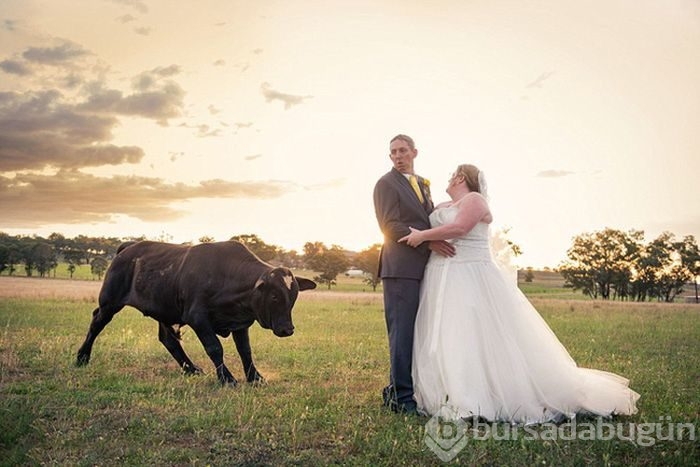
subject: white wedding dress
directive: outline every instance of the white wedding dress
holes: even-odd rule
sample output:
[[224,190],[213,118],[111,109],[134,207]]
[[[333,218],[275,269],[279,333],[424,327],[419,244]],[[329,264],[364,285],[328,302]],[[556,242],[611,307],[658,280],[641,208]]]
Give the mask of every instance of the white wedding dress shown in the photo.
[[[628,380],[615,374],[591,369],[579,368],[547,324],[518,288],[516,283],[493,261],[489,245],[489,224],[479,223],[466,235],[452,241],[457,251],[455,257],[447,258],[432,253],[427,265],[421,288],[420,307],[416,318],[412,368],[415,398],[420,411],[433,415],[445,405],[452,410],[442,412],[463,418],[479,416],[491,421],[532,424],[572,417],[579,413],[603,415],[636,413],[636,405],[639,395],[628,387]],[[457,212],[455,206],[435,210],[430,217],[432,227],[452,222]]]

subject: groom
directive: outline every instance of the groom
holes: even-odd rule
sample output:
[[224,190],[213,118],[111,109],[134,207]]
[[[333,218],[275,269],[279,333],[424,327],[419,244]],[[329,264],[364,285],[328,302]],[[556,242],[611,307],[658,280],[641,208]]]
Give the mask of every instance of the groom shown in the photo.
[[389,340],[390,360],[390,383],[383,391],[383,403],[394,412],[416,414],[416,404],[413,398],[413,383],[411,374],[414,325],[419,303],[420,284],[431,249],[445,256],[452,256],[455,252],[451,245],[443,241],[423,244],[416,248],[397,242],[401,238],[410,233],[409,226],[421,230],[430,228],[429,215],[433,208],[428,181],[414,174],[414,160],[418,153],[413,140],[409,136],[400,134],[390,141],[390,156],[393,166],[392,170],[379,179],[374,188],[374,202],[376,217],[385,239],[380,255],[379,272],[383,286],[385,316]]

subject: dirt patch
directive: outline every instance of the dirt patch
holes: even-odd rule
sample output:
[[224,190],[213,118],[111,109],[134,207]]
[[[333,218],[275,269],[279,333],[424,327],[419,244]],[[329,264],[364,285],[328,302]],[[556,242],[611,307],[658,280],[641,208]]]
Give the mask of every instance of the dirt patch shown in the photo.
[[97,301],[97,299],[102,282],[98,281],[70,280],[23,277],[14,277],[2,276],[0,279],[0,298],[65,298],[81,300],[88,300]]
[[[59,279],[0,276],[0,298],[60,298],[92,301],[96,302],[102,283],[101,281],[94,281]],[[314,290],[301,292],[298,301],[313,300],[358,300],[374,303],[381,303],[382,295],[378,293],[366,292],[340,292],[323,290],[323,291]]]

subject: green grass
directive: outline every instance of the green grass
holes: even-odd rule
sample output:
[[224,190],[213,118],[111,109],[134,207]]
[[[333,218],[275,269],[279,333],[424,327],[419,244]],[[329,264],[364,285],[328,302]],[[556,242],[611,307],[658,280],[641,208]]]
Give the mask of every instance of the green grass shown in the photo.
[[[72,279],[77,280],[99,280],[91,271],[91,266],[88,264],[83,264],[79,265],[76,265],[76,269],[73,273]],[[55,270],[52,270],[47,273],[46,277],[61,279],[71,279],[70,273],[68,270],[68,263],[63,262],[58,264]],[[12,276],[19,277],[26,277],[26,273],[23,265],[15,265],[16,269]],[[3,276],[9,276],[9,271],[5,270],[0,275]],[[33,271],[33,276],[38,277],[39,275],[37,271]]]
[[[294,311],[296,335],[282,340],[254,325],[250,334],[257,366],[268,381],[266,385],[221,388],[216,381],[211,364],[192,331],[186,327],[182,343],[193,360],[205,369],[206,375],[187,377],[180,374],[174,361],[157,340],[157,324],[133,309],[124,309],[98,338],[89,366],[74,368],[75,352],[85,336],[94,305],[85,301],[9,299],[0,300],[0,465],[89,465],[115,463],[130,465],[439,465],[443,463],[423,444],[426,418],[404,418],[380,408],[380,392],[387,379],[388,355],[381,301],[370,297],[338,300],[301,298]],[[700,400],[700,307],[653,304],[643,305],[535,298],[533,302],[580,365],[616,372],[631,379],[631,386],[642,395],[637,416],[616,419],[626,423],[658,422],[661,416],[698,425]],[[700,457],[697,441],[660,441],[648,448],[617,439],[606,441],[554,441],[536,440],[502,441],[491,439],[484,441],[472,440],[453,463],[472,465],[622,465],[693,465]],[[224,340],[226,362],[240,380],[243,374],[232,340]]]

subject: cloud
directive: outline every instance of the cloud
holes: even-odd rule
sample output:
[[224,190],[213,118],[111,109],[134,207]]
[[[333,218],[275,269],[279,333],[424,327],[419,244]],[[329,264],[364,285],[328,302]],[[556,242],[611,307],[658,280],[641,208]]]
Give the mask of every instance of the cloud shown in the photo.
[[202,124],[198,126],[198,132],[197,136],[200,137],[213,137],[220,136],[222,130],[218,129],[211,129],[210,125],[204,124]]
[[176,82],[168,80],[163,83],[150,82],[144,83],[143,79],[134,84],[138,91],[126,96],[119,90],[104,88],[101,83],[95,83],[86,101],[77,105],[76,109],[85,112],[134,116],[139,116],[152,119],[165,127],[168,123],[168,119],[178,117],[182,115],[184,91]]
[[270,83],[264,82],[261,86],[261,91],[265,98],[267,102],[278,100],[284,103],[286,109],[290,109],[293,105],[297,105],[302,104],[305,99],[313,98],[313,96],[302,96],[283,93],[274,89],[270,88]]
[[248,128],[252,126],[254,124],[251,122],[236,122],[235,125],[237,129]]
[[146,91],[153,88],[165,78],[170,78],[182,72],[181,67],[174,64],[166,67],[157,67],[139,74],[132,81],[132,86],[135,90]]
[[126,14],[116,18],[117,21],[123,24],[127,24],[127,23],[135,21],[137,18],[130,14]]
[[17,22],[14,20],[9,19],[5,19],[2,23],[2,27],[7,30],[10,31],[14,32],[16,30]]
[[216,115],[220,113],[221,113],[221,109],[220,109],[216,107],[212,104],[211,103],[208,107],[208,110],[211,115]]
[[148,12],[148,8],[145,2],[141,0],[109,0],[114,3],[134,8],[137,11],[144,14]]
[[21,81],[25,87],[29,88],[33,86],[42,89],[49,89],[56,86],[69,88],[77,83],[86,81],[82,78],[77,79],[79,75],[92,76],[104,76],[108,71],[106,64],[87,49],[80,45],[63,39],[51,39],[54,45],[28,47],[22,52],[6,58],[0,62],[0,69],[6,73],[28,78]]
[[543,86],[544,81],[545,81],[551,77],[556,72],[553,71],[549,72],[545,72],[543,73],[537,78],[526,86],[526,88],[542,88]]
[[297,191],[301,188],[293,182],[276,180],[232,182],[218,179],[203,181],[197,184],[168,183],[158,178],[127,176],[99,177],[75,171],[59,171],[56,175],[19,174],[13,178],[0,176],[0,209],[3,213],[3,219],[0,223],[0,228],[32,228],[59,223],[109,222],[115,215],[126,215],[146,221],[166,221],[183,217],[187,212],[173,208],[172,204],[198,198],[244,198],[267,199],[278,198],[293,191]]
[[175,162],[178,158],[182,157],[186,154],[185,153],[181,151],[179,152],[171,152],[173,151],[169,152],[170,160],[171,162]]
[[544,178],[559,178],[564,177],[575,174],[575,172],[568,171],[564,170],[545,170],[539,172],[535,177]]
[[0,93],[0,172],[32,169],[39,170],[49,166],[61,168],[74,168],[139,162],[144,156],[143,150],[134,146],[118,146],[106,143],[112,138],[111,131],[118,122],[114,116],[102,116],[86,114],[78,111],[74,106],[62,102],[60,93],[55,90],[33,93]]
[[139,34],[140,35],[147,36],[151,34],[152,29],[148,27],[137,27],[133,29],[135,33]]
[[32,70],[21,61],[7,59],[0,62],[0,69],[9,74],[14,74],[20,76],[27,76],[32,74]]
[[69,89],[73,89],[79,86],[84,83],[84,79],[77,74],[71,73],[63,78],[62,83],[63,87]]
[[[119,146],[111,144],[113,129],[120,124],[119,118],[123,116],[137,116],[154,120],[162,125],[167,125],[168,119],[182,116],[184,90],[169,78],[181,72],[177,64],[165,67],[156,67],[139,75],[131,82],[135,92],[125,94],[119,90],[107,88],[102,82],[96,81],[82,88],[78,98],[71,98],[63,92],[67,89],[77,89],[84,81],[83,76],[75,73],[59,78],[64,90],[46,88],[39,91],[15,92],[0,92],[0,172],[27,170],[41,170],[47,167],[69,169],[140,162],[144,156],[143,150],[135,146]],[[24,55],[35,61],[54,63],[78,54],[68,53],[66,48],[30,48]]]
[[262,154],[253,154],[255,155],[250,155],[245,157],[244,159],[247,161],[251,161],[259,158],[262,157]]
[[[196,129],[197,131],[196,136],[201,138],[208,137],[214,137],[221,136],[221,128],[213,128],[207,124],[190,124],[183,122],[178,126],[184,128]],[[225,124],[222,125],[225,126]]]
[[73,60],[91,54],[79,45],[68,41],[62,41],[62,44],[52,47],[29,47],[22,55],[25,60],[39,64],[50,65],[59,65],[64,64]]
[[218,59],[212,64],[215,66],[224,66],[226,65],[226,61],[222,59]]

